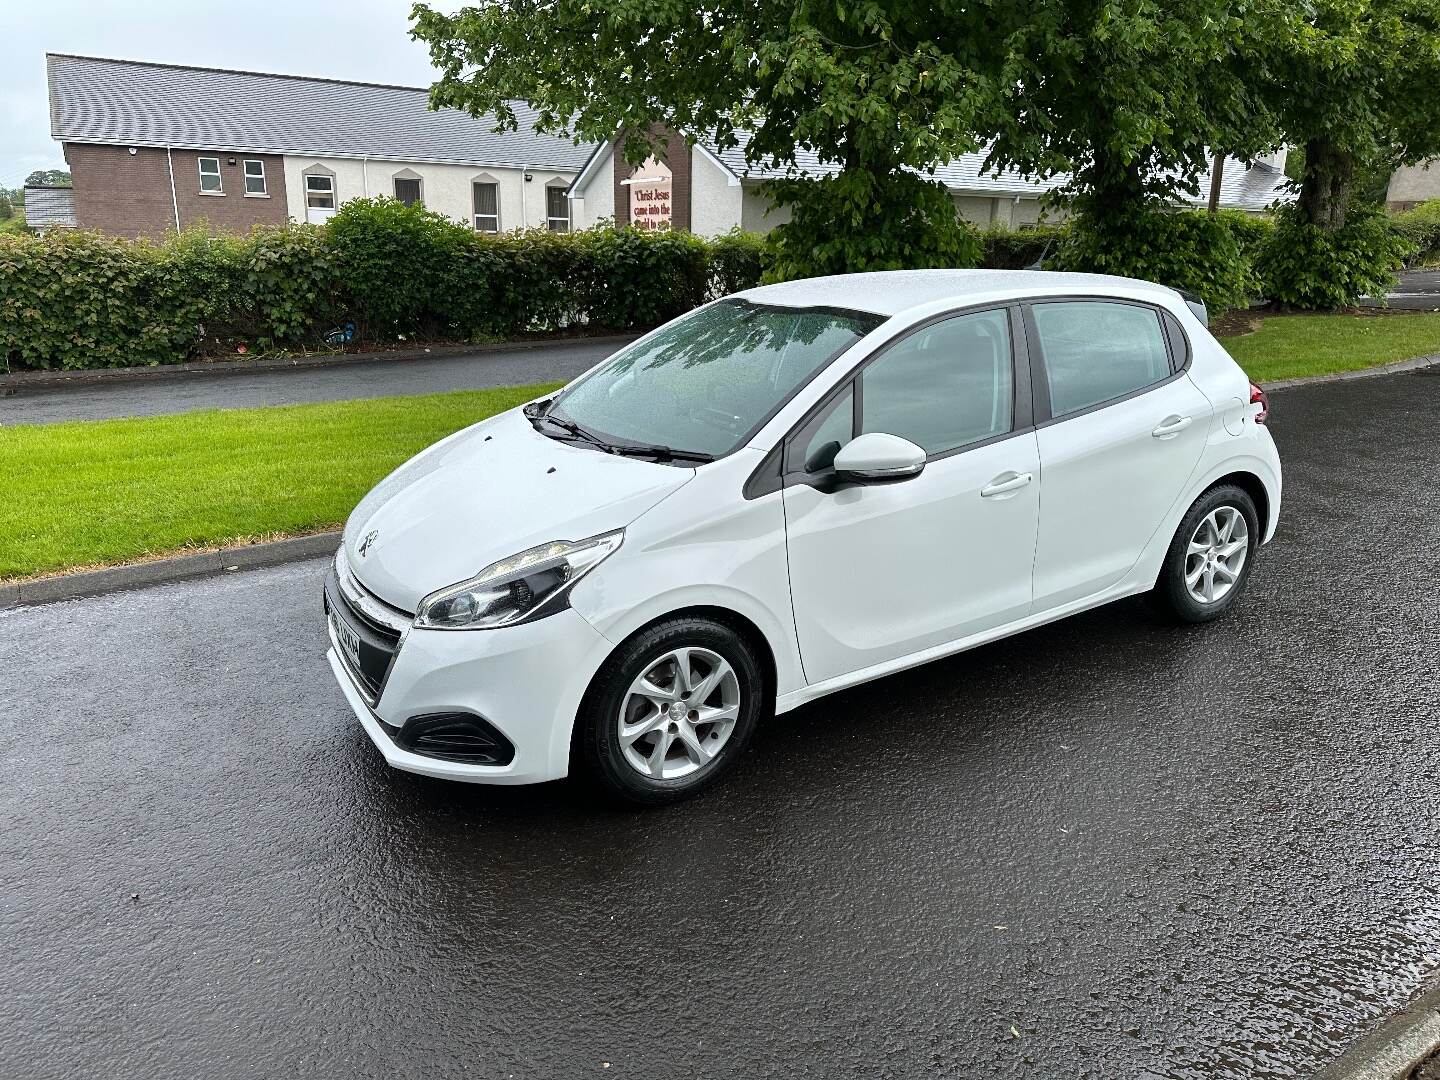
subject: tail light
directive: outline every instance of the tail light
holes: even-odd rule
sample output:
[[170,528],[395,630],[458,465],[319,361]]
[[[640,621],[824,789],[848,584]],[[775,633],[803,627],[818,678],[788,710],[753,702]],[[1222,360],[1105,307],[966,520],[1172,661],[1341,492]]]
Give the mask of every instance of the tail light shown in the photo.
[[1250,384],[1250,405],[1259,405],[1259,410],[1253,417],[1255,424],[1265,424],[1268,418],[1270,408],[1268,396],[1260,386],[1252,382]]

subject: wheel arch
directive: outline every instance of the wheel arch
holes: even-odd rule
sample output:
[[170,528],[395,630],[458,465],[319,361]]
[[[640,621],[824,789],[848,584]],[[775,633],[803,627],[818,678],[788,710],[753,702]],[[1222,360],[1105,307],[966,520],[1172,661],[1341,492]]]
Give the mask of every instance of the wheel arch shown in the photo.
[[664,622],[679,618],[702,618],[725,625],[742,637],[755,654],[765,680],[765,702],[768,709],[772,709],[778,690],[778,678],[777,663],[772,644],[758,625],[747,616],[731,608],[710,604],[694,604],[674,608],[657,615],[635,628],[614,644],[589,680],[591,686],[617,651],[635,637]]
[[766,684],[761,703],[760,722],[774,715],[778,691],[778,680],[776,660],[772,644],[755,622],[735,609],[710,604],[694,604],[673,608],[654,616],[615,642],[592,671],[570,720],[567,744],[567,772],[573,775],[580,750],[579,740],[581,731],[580,715],[590,701],[597,682],[609,662],[622,647],[637,636],[664,622],[679,618],[702,618],[725,625],[741,636],[754,653]]
[[1205,492],[1220,486],[1231,485],[1238,487],[1249,495],[1254,503],[1260,520],[1260,533],[1262,538],[1270,536],[1273,524],[1271,517],[1271,496],[1264,482],[1258,474],[1244,470],[1237,470],[1219,477],[1206,486]]

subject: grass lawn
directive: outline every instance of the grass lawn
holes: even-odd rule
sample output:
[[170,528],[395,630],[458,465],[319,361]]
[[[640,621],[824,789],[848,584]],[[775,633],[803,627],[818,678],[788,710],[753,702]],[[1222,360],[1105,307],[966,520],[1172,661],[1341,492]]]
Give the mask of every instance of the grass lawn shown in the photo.
[[1264,317],[1259,329],[1252,333],[1221,338],[1222,343],[1253,380],[1261,382],[1354,370],[1440,352],[1440,312],[1369,316],[1337,315],[1277,315]]
[[0,514],[0,578],[28,576],[61,569],[128,561],[190,547],[222,544],[278,534],[296,534],[337,526],[363,494],[394,467],[447,434],[539,395],[551,386],[534,386],[349,402],[196,413],[150,418],[0,428],[0,477],[4,477]]

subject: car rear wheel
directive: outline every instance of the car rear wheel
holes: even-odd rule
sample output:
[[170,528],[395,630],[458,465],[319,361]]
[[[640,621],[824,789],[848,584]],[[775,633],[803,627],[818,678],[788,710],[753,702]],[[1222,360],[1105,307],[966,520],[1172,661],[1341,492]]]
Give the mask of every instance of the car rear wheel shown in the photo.
[[1151,597],[1160,611],[1183,622],[1204,622],[1220,617],[1236,602],[1249,576],[1261,534],[1256,508],[1250,495],[1238,486],[1224,485],[1206,491],[1187,512],[1172,541]]
[[637,805],[658,805],[684,799],[708,786],[731,767],[750,738],[766,693],[761,669],[749,644],[733,628],[709,619],[684,617],[664,621],[637,634],[616,650],[591,685],[577,718],[577,752],[587,771],[609,794]]

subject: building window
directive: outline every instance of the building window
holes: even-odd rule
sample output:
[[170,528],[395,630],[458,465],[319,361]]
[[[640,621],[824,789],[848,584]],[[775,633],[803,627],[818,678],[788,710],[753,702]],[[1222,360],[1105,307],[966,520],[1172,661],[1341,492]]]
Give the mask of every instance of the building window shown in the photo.
[[550,231],[559,232],[568,232],[570,228],[570,207],[565,188],[561,187],[548,187],[546,191],[547,211],[547,227]]
[[477,232],[498,233],[499,229],[498,196],[498,183],[477,181],[472,184],[473,196],[474,228]]
[[422,203],[421,180],[417,178],[395,177],[394,182],[394,196],[396,200],[408,206],[417,203]]
[[199,157],[198,163],[200,190],[207,193],[223,194],[222,182],[220,168],[220,159],[215,157]]
[[261,160],[248,159],[243,162],[245,195],[266,195],[267,191],[264,164]]
[[310,208],[319,209],[333,209],[335,205],[334,177],[328,175],[320,174],[306,174],[305,179],[306,205]]

